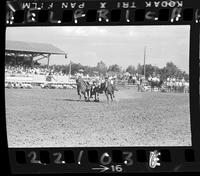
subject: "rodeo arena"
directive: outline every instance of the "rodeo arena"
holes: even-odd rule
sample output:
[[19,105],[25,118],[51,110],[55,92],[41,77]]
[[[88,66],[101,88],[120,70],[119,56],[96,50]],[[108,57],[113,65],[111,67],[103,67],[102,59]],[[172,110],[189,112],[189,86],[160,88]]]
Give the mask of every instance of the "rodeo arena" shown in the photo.
[[[51,44],[22,42],[14,41],[6,41],[5,58],[5,81],[6,109],[8,136],[8,142],[10,147],[63,147],[72,146],[74,147],[99,146],[166,146],[191,145],[189,107],[189,82],[182,77],[169,76],[165,80],[161,80],[160,76],[154,72],[148,77],[138,73],[132,74],[126,72],[120,77],[116,74],[111,74],[101,75],[97,72],[92,75],[85,74],[83,69],[72,75],[71,68],[68,74],[52,69],[49,64],[51,55],[61,55],[67,59],[67,53]],[[46,60],[46,67],[39,67],[36,63],[42,59]]]

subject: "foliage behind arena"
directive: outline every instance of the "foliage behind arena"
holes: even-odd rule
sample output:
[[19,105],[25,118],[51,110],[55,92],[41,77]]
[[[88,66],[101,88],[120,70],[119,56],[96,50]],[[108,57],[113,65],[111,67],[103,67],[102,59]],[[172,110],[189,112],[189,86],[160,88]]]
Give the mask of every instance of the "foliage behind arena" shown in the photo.
[[[74,75],[80,71],[78,70],[83,70],[83,74],[86,75],[92,76],[101,75],[113,76],[117,75],[118,78],[123,78],[123,76],[129,74],[129,76],[134,75],[137,73],[140,75],[144,75],[144,65],[138,64],[136,69],[134,65],[130,65],[125,69],[124,69],[120,66],[116,64],[107,66],[103,61],[99,61],[96,66],[85,66],[79,63],[75,63],[71,62],[71,64],[65,65],[52,65],[48,68],[55,73],[69,74],[70,70],[70,66],[71,68],[71,75]],[[160,75],[160,79],[163,80],[170,76],[170,77],[183,78],[187,81],[189,80],[189,74],[185,72],[186,71],[180,69],[172,62],[167,62],[165,66],[162,68],[149,64],[145,64],[145,76],[146,78],[155,73]],[[9,59],[9,62],[6,62],[6,65],[15,65],[13,66],[21,65],[26,67],[47,68],[47,66],[45,65],[41,65],[39,62],[35,61],[32,64],[29,60],[30,63],[26,63],[28,62],[22,58],[20,63],[16,63],[16,60],[13,64]]]
[[[140,64],[139,63],[136,69],[133,65],[129,65],[126,69],[121,69],[123,68],[116,64],[108,66],[102,61],[101,61],[99,62],[98,62],[96,67],[86,66],[84,66],[79,63],[72,63],[71,66],[71,74],[73,75],[77,73],[80,69],[83,69],[84,70],[84,74],[87,74],[91,76],[94,76],[97,72],[105,76],[106,74],[109,75],[118,75],[118,77],[120,77],[125,74],[124,73],[128,72],[131,75],[133,75],[137,73],[143,75],[144,72],[144,66]],[[183,76],[187,82],[189,79],[189,74],[188,74],[180,69],[172,62],[167,62],[165,67],[161,68],[148,64],[145,66],[146,68],[146,72],[145,77],[149,77],[151,75],[155,72],[160,75],[161,79],[163,80],[170,76],[173,76],[179,78],[183,78]],[[66,74],[69,73],[69,65],[53,65],[49,67],[51,68],[49,69],[53,69],[58,72],[61,71]]]

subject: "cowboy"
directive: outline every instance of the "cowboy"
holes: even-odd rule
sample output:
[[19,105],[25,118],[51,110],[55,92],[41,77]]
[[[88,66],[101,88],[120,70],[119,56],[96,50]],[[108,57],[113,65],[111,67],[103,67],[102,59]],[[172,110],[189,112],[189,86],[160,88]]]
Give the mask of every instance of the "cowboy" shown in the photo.
[[170,78],[171,80],[170,76],[168,77],[167,78],[167,82],[170,82]]
[[138,93],[141,89],[141,84],[140,86],[141,82],[141,80],[138,76],[137,81],[137,83]]
[[151,74],[148,78],[148,81],[151,82],[152,80]]
[[104,88],[106,89],[104,89],[107,99],[108,103],[109,101],[109,97],[108,96],[109,94],[112,102],[113,100],[113,95],[114,89],[113,91],[113,86],[108,78],[109,77],[105,77],[105,84],[104,82],[105,86]]
[[95,79],[93,82],[92,86],[91,87],[91,95],[93,98],[93,94],[95,99],[94,100],[94,101],[99,102],[99,96],[101,84],[99,80],[100,79]]
[[179,90],[179,92],[183,92],[183,84],[181,80],[179,80],[178,84]]
[[179,92],[179,80],[177,79],[174,84],[175,84],[175,92]]
[[91,86],[91,91],[90,98],[93,98],[93,96],[95,93],[96,82],[97,81],[93,80]]
[[109,81],[108,77],[105,77],[105,86],[107,89],[109,82],[110,84],[110,79]]

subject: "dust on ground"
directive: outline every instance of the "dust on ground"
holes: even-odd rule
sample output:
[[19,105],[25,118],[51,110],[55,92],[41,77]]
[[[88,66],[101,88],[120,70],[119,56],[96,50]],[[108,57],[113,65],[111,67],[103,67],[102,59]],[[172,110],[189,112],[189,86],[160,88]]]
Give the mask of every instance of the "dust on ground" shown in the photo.
[[90,102],[78,101],[77,90],[47,89],[41,89],[37,88],[29,89],[5,89],[6,107],[6,115],[8,142],[9,147],[95,147],[99,146],[103,147],[114,146],[191,146],[191,133],[190,124],[189,101],[189,94],[183,93],[138,92],[135,87],[129,88],[122,88],[115,93],[115,100],[111,103],[107,104],[105,95],[100,95],[100,102]]

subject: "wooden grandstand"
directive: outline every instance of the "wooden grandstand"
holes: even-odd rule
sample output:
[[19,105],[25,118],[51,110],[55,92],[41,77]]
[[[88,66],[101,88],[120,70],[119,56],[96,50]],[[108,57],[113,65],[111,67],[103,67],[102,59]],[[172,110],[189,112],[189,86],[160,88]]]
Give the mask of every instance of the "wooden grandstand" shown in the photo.
[[20,41],[11,41],[7,40],[6,42],[5,51],[5,56],[12,57],[13,57],[16,59],[19,57],[30,58],[32,63],[34,62],[32,61],[37,61],[43,59],[47,59],[47,68],[49,68],[49,65],[50,57],[52,54],[57,55],[64,55],[66,59],[67,58],[67,54],[65,52],[51,44],[41,43],[36,43]]

